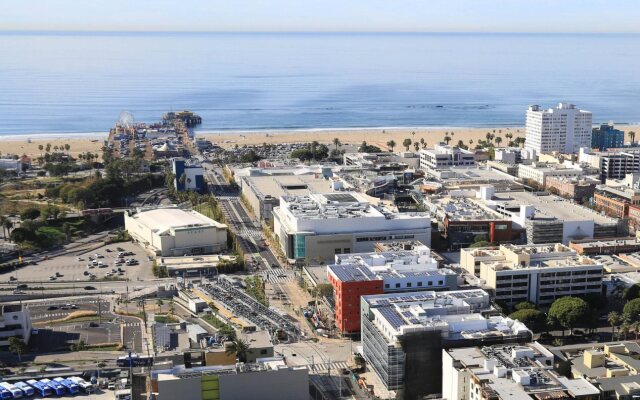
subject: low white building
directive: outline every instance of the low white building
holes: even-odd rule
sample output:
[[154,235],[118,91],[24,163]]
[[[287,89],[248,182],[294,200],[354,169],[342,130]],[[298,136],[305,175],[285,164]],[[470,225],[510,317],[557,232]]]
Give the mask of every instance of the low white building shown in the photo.
[[150,251],[159,256],[176,256],[219,252],[227,248],[227,226],[211,219],[193,210],[185,210],[172,206],[173,207],[150,208],[139,208],[135,212],[125,214],[125,227],[134,240]]
[[29,342],[31,334],[32,327],[29,309],[19,304],[6,304],[4,305],[0,305],[0,348],[8,346],[10,337],[16,337],[20,339],[26,344]]
[[539,343],[535,342],[524,345],[514,346],[497,345],[448,349],[442,351],[442,398],[449,400],[465,400],[488,399],[505,400],[528,399],[599,399],[600,391],[584,378],[569,379],[560,375],[553,371],[554,355]]
[[569,167],[563,164],[554,164],[537,162],[530,165],[520,165],[518,169],[518,177],[522,179],[527,179],[535,182],[540,186],[545,187],[547,178],[554,177],[577,178],[583,176],[584,172],[579,166],[575,166],[573,165]]
[[476,161],[476,157],[474,152],[447,145],[443,143],[440,143],[435,145],[433,149],[424,149],[420,150],[420,168],[428,172],[437,170],[446,169],[453,166],[474,166]]
[[280,206],[273,209],[274,225],[274,232],[283,251],[289,259],[307,259],[327,262],[332,260],[336,254],[367,252],[374,250],[374,243],[404,240],[415,240],[430,245],[431,219],[427,213],[395,213],[383,207],[371,205],[362,195],[352,192],[335,192],[322,194],[312,194],[305,196],[283,196],[280,200]]

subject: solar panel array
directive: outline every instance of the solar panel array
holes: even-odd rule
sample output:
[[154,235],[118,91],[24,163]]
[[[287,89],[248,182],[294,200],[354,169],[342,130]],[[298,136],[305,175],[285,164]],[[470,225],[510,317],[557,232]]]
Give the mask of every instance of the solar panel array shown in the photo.
[[407,324],[400,314],[396,311],[394,307],[390,306],[386,306],[388,307],[384,307],[378,308],[381,314],[391,325],[394,329],[398,329],[402,326]]

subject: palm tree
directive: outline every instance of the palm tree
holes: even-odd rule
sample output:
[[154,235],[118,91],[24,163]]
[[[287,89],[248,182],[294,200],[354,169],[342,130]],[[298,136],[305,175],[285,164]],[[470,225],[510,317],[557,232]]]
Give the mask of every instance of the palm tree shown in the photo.
[[12,240],[10,238],[11,230],[13,227],[13,222],[9,219],[8,218],[3,222],[2,227],[3,225],[3,231],[5,228],[7,233],[5,237],[5,238],[10,241]]
[[340,143],[339,137],[338,139],[337,137],[333,139],[333,143],[335,147],[336,152],[337,151],[339,146],[341,146],[341,141]]
[[411,133],[413,139],[415,139],[415,135],[416,133],[417,132],[413,131]]
[[631,146],[633,146],[635,141],[635,137],[636,133],[633,131],[629,131],[628,134],[631,140]]
[[50,152],[51,148],[51,144],[49,143],[47,143],[45,148],[45,152],[48,153]]
[[612,329],[612,338],[615,332],[615,328],[621,321],[621,316],[618,312],[614,311],[612,311],[608,313],[607,318],[608,323],[611,325]]
[[502,141],[502,138],[499,136],[495,138],[495,143],[499,146]]
[[247,355],[250,348],[249,343],[239,338],[235,338],[225,350],[226,355],[235,355],[239,362],[247,362]]
[[492,136],[490,132],[487,132],[485,136],[487,141],[490,141],[491,140],[491,136]]
[[42,154],[44,147],[41,143],[38,147],[39,151],[40,149],[41,155],[42,157]]
[[472,146],[474,142],[473,139],[470,139],[469,142],[469,147],[471,147]]
[[[630,329],[630,326],[625,320],[619,328],[618,335],[618,340],[626,340],[627,337]],[[622,337],[622,339],[619,338]]]
[[443,139],[446,143],[448,145],[452,138],[449,136],[445,136]]
[[420,143],[416,141],[416,142],[413,143],[415,151],[419,151],[420,147]]
[[70,147],[71,146],[67,143],[64,144],[64,148],[66,151],[68,156],[70,148]]
[[5,221],[9,219],[5,216],[3,215],[0,215],[0,225],[2,226],[3,232],[3,237],[6,238],[7,238],[6,229],[4,225]]
[[54,152],[57,152],[59,148],[58,145],[56,145],[52,148],[54,148]]
[[386,143],[386,144],[390,149],[390,150],[392,153],[395,146],[396,146],[396,142],[393,140],[391,140]]
[[426,148],[426,142],[424,138],[422,138],[420,139],[420,143],[422,147],[422,148]]
[[410,146],[411,146],[412,142],[413,141],[409,138],[407,138],[403,140],[403,146],[405,146],[406,151],[408,151]]

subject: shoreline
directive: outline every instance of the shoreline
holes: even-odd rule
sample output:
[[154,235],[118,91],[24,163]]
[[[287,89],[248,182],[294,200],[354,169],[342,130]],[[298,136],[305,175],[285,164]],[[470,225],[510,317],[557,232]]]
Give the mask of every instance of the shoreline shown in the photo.
[[[512,136],[511,140],[525,135],[525,126],[493,126],[473,127],[439,126],[408,126],[404,127],[316,128],[298,129],[224,130],[203,130],[194,132],[196,137],[207,139],[221,147],[229,149],[237,146],[294,143],[309,143],[315,141],[332,146],[335,137],[344,145],[358,145],[365,141],[369,144],[378,146],[384,151],[388,150],[387,143],[392,140],[396,143],[394,149],[400,150],[404,148],[403,141],[408,139],[413,142],[425,141],[428,147],[432,147],[435,143],[442,141],[447,133],[454,145],[461,141],[465,144],[474,144],[486,139],[486,134],[490,133],[502,139],[500,146],[507,146],[509,141],[506,135]],[[108,132],[59,133],[23,134],[0,136],[0,154],[25,154],[33,158],[42,155],[38,145],[63,146],[68,143],[71,147],[69,154],[74,156],[85,152],[100,153],[104,141],[108,136]],[[618,124],[617,128],[626,132],[633,130],[640,135],[640,125],[630,125]],[[626,134],[625,142],[631,138]]]

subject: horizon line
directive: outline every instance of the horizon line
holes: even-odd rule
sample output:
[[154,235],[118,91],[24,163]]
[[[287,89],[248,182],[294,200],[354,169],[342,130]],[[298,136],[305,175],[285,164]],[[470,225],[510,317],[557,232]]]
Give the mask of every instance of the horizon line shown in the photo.
[[343,35],[352,34],[369,34],[373,35],[378,34],[382,35],[389,34],[405,35],[450,34],[503,35],[611,35],[640,35],[640,31],[627,32],[625,31],[578,31],[574,32],[564,31],[551,31],[547,32],[537,31],[426,31],[373,31],[369,30],[355,31],[325,30],[315,30],[311,31],[297,30],[255,30],[257,31],[235,30],[129,30],[107,29],[5,29],[0,28],[0,34],[7,33],[19,33],[62,34],[86,33],[123,34],[143,33],[154,34],[167,33],[184,34],[295,34],[339,34]]

